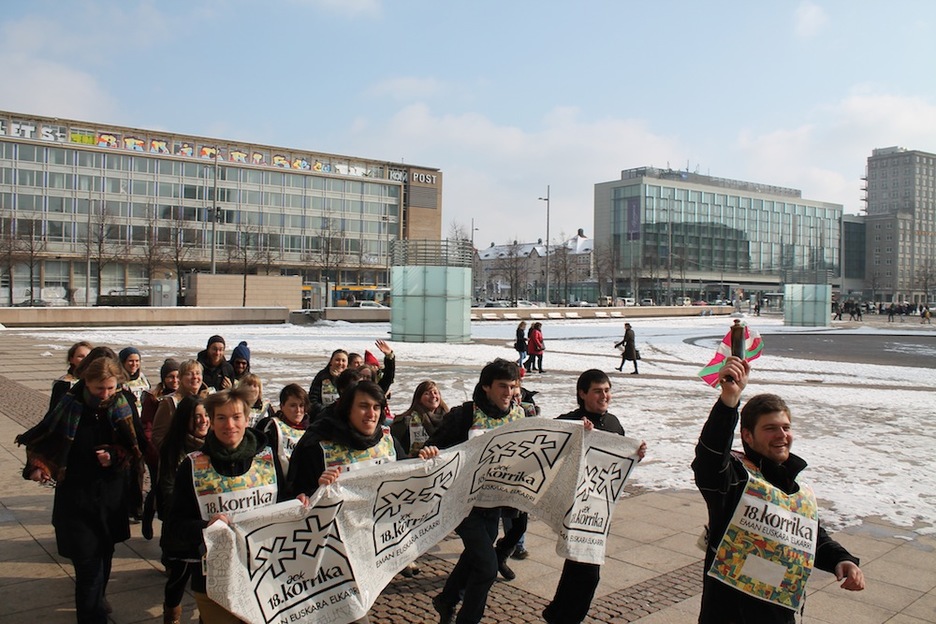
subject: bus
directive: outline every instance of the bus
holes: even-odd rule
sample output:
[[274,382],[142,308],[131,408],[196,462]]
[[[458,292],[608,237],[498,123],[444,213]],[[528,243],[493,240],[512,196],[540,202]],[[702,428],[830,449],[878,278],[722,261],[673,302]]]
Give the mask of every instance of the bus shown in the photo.
[[356,302],[367,301],[371,301],[388,306],[390,305],[390,288],[384,287],[361,285],[352,285],[348,286],[340,285],[335,285],[332,291],[332,306],[343,307],[351,306]]

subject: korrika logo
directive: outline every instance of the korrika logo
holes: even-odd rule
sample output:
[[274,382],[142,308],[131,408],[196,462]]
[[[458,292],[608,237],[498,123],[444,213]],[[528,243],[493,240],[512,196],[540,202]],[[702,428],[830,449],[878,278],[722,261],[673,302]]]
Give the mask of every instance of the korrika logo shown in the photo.
[[589,533],[606,535],[608,531],[613,505],[620,496],[627,478],[635,463],[633,458],[619,455],[591,446],[586,452],[584,477],[577,486],[575,500],[566,515],[563,524],[566,529]]
[[532,494],[538,494],[546,482],[547,474],[554,466],[572,435],[571,432],[547,430],[528,430],[502,433],[492,432],[488,443],[481,456],[478,469],[474,475],[471,492],[473,494],[489,484],[495,483],[501,485],[525,490]]

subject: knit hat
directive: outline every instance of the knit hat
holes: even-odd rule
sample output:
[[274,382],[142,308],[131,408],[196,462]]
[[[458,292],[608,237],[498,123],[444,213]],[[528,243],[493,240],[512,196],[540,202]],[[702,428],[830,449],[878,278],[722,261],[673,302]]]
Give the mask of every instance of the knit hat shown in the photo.
[[140,351],[136,348],[131,346],[125,348],[120,351],[118,355],[120,362],[124,362],[128,359],[130,355],[134,355],[141,356]]
[[241,341],[233,350],[230,360],[232,362],[239,359],[245,360],[249,365],[250,361],[250,350],[246,341]]
[[365,351],[364,358],[364,364],[367,365],[380,367],[380,364],[376,357],[369,351]]
[[214,343],[220,342],[222,345],[226,345],[225,341],[223,337],[219,335],[212,335],[208,340],[206,348],[211,346]]
[[167,358],[164,362],[160,370],[160,380],[164,381],[165,379],[170,373],[179,371],[180,365],[178,361],[172,358]]

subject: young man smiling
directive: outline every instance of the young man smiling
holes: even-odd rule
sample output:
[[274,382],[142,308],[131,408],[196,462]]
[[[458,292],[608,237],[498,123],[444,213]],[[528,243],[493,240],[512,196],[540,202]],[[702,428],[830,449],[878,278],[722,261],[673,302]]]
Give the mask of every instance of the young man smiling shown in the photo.
[[702,430],[692,466],[697,485],[708,507],[708,532],[700,623],[724,623],[793,624],[796,612],[802,610],[806,582],[813,566],[834,573],[844,589],[856,591],[864,589],[864,577],[857,560],[827,534],[819,523],[816,498],[811,489],[795,481],[807,462],[790,452],[793,439],[790,409],[778,395],[763,394],[752,397],[740,413],[743,453],[731,452],[741,394],[748,380],[749,364],[738,357],[729,357],[718,376],[722,392]]
[[[455,530],[464,543],[464,549],[441,593],[432,598],[433,606],[440,616],[440,624],[448,624],[453,621],[456,606],[461,598],[462,606],[455,621],[459,624],[477,624],[483,616],[488,593],[498,574],[498,558],[494,544],[498,534],[500,510],[474,507]],[[497,358],[483,368],[471,401],[452,409],[428,440],[426,445],[447,448],[484,434],[499,426],[525,417],[525,411],[512,400],[521,377],[517,363]]]

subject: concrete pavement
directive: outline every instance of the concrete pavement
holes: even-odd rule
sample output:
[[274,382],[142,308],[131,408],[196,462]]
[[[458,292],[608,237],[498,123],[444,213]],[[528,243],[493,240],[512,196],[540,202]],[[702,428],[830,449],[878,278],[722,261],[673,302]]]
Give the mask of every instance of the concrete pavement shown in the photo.
[[[49,624],[74,621],[72,565],[57,555],[50,521],[53,490],[21,479],[24,451],[13,444],[14,437],[40,418],[48,402],[48,388],[64,367],[59,353],[53,357],[42,347],[17,332],[5,332],[0,340],[0,594],[0,624],[42,621]],[[695,544],[705,520],[705,506],[695,491],[641,492],[633,489],[617,508],[612,525],[608,556],[588,622],[628,622],[688,624],[696,620],[701,589],[702,553]],[[861,558],[869,589],[858,593],[839,590],[832,575],[817,571],[810,579],[804,622],[865,624],[936,622],[936,539],[865,517],[862,523],[837,534],[839,541]],[[563,561],[555,555],[553,531],[541,523],[532,521],[526,538],[530,559],[509,562],[518,577],[512,582],[497,581],[491,595],[484,622],[539,622],[542,609],[553,594]],[[160,618],[164,577],[159,559],[158,538],[146,542],[134,525],[132,539],[118,546],[108,592],[115,623],[149,622]],[[382,594],[370,613],[371,623],[437,622],[429,600],[441,587],[461,549],[460,539],[448,537],[421,560],[423,573],[412,579],[396,578]],[[186,621],[196,621],[193,599],[187,595],[183,604]]]

